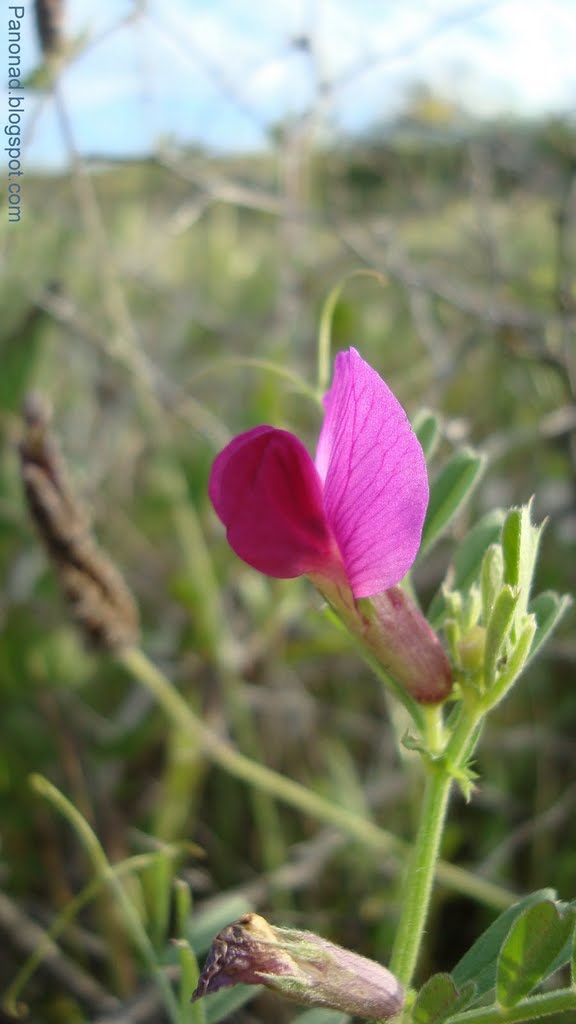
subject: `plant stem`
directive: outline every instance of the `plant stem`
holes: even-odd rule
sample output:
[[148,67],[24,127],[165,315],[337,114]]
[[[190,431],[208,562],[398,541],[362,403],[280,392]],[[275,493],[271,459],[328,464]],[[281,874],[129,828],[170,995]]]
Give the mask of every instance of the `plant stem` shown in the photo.
[[[427,771],[425,790],[420,813],[420,823],[402,887],[403,902],[399,925],[396,934],[389,968],[406,988],[410,985],[417,962],[428,913],[434,877],[438,872],[438,858],[451,789],[455,776],[464,769],[478,734],[478,726],[481,714],[476,706],[462,703],[460,716],[442,757],[435,759],[429,756],[424,761]],[[437,737],[439,733],[438,729],[431,734]]]
[[34,773],[30,780],[34,790],[49,800],[67,820],[81,841],[91,861],[97,876],[108,883],[114,894],[121,912],[126,929],[155,981],[162,996],[165,1008],[172,1024],[180,1024],[179,1008],[170,984],[157,960],[154,949],[149,939],[139,915],[128,895],[126,889],[108,861],[105,853],[96,835],[88,823],[64,795],[43,776]]
[[402,910],[389,968],[406,988],[410,985],[416,964],[426,920],[452,781],[451,776],[441,769],[440,764],[432,764],[427,779],[421,808],[419,828],[402,887],[403,899]]
[[573,987],[541,994],[523,1000],[512,1007],[493,1006],[474,1009],[458,1013],[449,1018],[448,1024],[519,1024],[548,1016],[553,1014],[576,1010],[576,991]]
[[[187,732],[191,742],[197,744],[208,758],[235,777],[272,795],[283,802],[314,818],[339,829],[369,848],[392,855],[404,861],[410,848],[407,843],[369,820],[340,807],[303,786],[256,762],[238,751],[202,722],[171,683],[139,648],[127,648],[118,655],[119,660],[131,675],[147,688],[170,720]],[[476,877],[463,869],[440,861],[432,865],[439,880],[448,887],[498,909],[505,909],[515,901],[515,895],[499,886]]]

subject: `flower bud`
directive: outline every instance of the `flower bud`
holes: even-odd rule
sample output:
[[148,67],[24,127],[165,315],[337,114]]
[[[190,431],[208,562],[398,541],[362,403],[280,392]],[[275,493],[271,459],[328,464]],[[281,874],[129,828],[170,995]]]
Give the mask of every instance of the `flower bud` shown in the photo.
[[353,1016],[369,1019],[387,1020],[400,1012],[404,1001],[404,992],[399,982],[385,967],[334,944],[310,932],[274,927],[257,914],[247,914],[222,930],[215,938],[193,996],[193,1000],[235,984],[262,984],[288,998],[307,1006],[340,1010]]
[[418,703],[429,704],[440,703],[449,696],[453,683],[451,667],[447,656],[437,636],[421,611],[398,585],[366,599],[355,600],[349,588],[330,581],[318,574],[310,574],[310,579],[325,598],[348,630],[382,666],[388,674],[408,692]]
[[472,674],[478,674],[482,672],[484,665],[484,661],[486,638],[486,631],[485,627],[478,625],[474,625],[461,639],[458,644],[458,653],[460,665],[465,672]]

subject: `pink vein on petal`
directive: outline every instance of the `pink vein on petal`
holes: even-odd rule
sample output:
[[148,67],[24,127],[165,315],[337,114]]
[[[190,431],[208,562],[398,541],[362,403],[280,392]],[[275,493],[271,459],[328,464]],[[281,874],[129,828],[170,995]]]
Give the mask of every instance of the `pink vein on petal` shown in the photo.
[[428,486],[425,462],[421,447],[411,428],[403,408],[382,379],[352,348],[336,357],[333,385],[324,400],[326,412],[316,455],[316,467],[324,485],[324,505],[327,521],[337,541],[355,597],[368,597],[393,586],[406,574],[417,553],[428,500]]

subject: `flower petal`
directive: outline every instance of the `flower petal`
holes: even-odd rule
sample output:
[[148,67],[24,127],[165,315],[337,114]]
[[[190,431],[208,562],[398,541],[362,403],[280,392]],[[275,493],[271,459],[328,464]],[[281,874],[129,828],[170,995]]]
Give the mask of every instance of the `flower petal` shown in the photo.
[[310,455],[299,440],[291,433],[268,426],[259,426],[236,437],[217,457],[213,465],[209,485],[209,494],[217,514],[226,527],[228,542],[239,557],[259,571],[276,578],[289,578],[313,571],[331,574],[338,568],[342,571],[339,556],[324,513],[321,482]]
[[338,544],[355,598],[368,597],[394,586],[408,571],[418,551],[428,500],[428,486],[425,460],[421,446],[412,430],[403,408],[379,375],[352,349],[336,357],[333,385],[324,400],[326,413],[318,444],[316,466],[324,485],[324,505],[327,519]]

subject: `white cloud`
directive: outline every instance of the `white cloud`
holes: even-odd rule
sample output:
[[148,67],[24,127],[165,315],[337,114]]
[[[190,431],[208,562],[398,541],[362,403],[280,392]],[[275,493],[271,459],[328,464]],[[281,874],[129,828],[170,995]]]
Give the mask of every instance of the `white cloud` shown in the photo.
[[[485,110],[510,109],[536,111],[573,104],[576,97],[576,62],[573,55],[576,35],[576,3],[572,0],[451,0],[317,0],[276,0],[257,7],[242,0],[151,0],[132,21],[124,20],[137,9],[129,0],[104,0],[97,6],[85,0],[68,0],[68,32],[74,36],[87,29],[96,43],[71,67],[64,80],[75,123],[82,126],[82,140],[93,138],[92,150],[102,145],[106,134],[121,148],[124,133],[127,151],[137,133],[138,145],[153,147],[161,133],[228,146],[257,144],[265,139],[267,124],[305,109],[315,100],[318,79],[336,82],[331,109],[335,122],[357,127],[397,106],[406,85],[417,78],[453,90]],[[296,36],[312,40],[313,57],[293,45]],[[47,132],[43,130],[41,148],[46,149]]]

